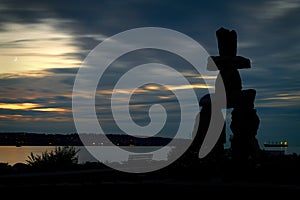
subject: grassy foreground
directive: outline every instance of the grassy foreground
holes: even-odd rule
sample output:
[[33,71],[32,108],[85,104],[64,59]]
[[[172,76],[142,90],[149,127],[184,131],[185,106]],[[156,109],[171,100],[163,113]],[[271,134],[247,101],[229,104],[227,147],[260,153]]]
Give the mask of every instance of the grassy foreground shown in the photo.
[[[69,195],[92,194],[99,193],[109,195],[113,194],[117,196],[123,194],[128,191],[134,192],[135,191],[145,192],[149,195],[153,195],[152,191],[170,194],[183,193],[188,192],[198,194],[216,195],[220,193],[234,195],[237,191],[242,192],[246,192],[253,195],[259,192],[271,195],[276,195],[280,193],[300,192],[300,156],[295,154],[289,155],[282,155],[272,156],[267,154],[258,161],[249,160],[248,162],[243,164],[234,162],[230,157],[225,157],[221,160],[217,160],[205,159],[187,162],[186,160],[180,160],[160,170],[147,173],[137,173],[137,174],[121,172],[110,168],[103,164],[98,162],[89,162],[82,164],[76,163],[76,154],[71,147],[70,149],[58,150],[42,157],[35,157],[34,154],[26,165],[20,163],[10,166],[4,163],[0,163],[0,190],[2,194],[7,193],[15,195],[19,195],[23,192],[32,192],[37,191],[41,192],[58,191]],[[67,158],[68,162],[62,158],[63,154]],[[59,161],[55,161],[54,157],[60,157]]]

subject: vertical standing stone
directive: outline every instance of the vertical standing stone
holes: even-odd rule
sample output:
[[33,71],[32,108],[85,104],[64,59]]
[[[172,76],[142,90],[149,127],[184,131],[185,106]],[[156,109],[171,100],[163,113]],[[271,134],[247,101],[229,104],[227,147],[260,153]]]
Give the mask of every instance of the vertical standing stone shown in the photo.
[[260,149],[258,142],[256,138],[258,127],[259,129],[260,120],[254,108],[254,103],[256,92],[255,89],[243,90],[238,104],[233,110],[231,114],[231,122],[230,127],[233,134],[231,141],[231,145],[233,160],[244,163],[250,158],[256,158],[259,154]]
[[236,56],[237,50],[237,35],[235,31],[234,30],[230,31],[226,29],[222,28],[221,28],[216,31],[216,34],[218,43],[219,55],[222,56],[232,56],[232,57]]

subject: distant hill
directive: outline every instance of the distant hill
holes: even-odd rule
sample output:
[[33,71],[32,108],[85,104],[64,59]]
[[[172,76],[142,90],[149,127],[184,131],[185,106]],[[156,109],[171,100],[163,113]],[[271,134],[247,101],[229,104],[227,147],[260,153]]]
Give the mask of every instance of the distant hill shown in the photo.
[[[81,134],[80,137],[77,133],[67,134],[54,134],[38,133],[16,132],[11,132],[5,133],[1,132],[0,135],[0,146],[83,146],[83,140],[85,145],[91,146],[96,145],[94,146],[103,145],[110,145],[104,142],[104,135],[100,134]],[[168,144],[171,140],[171,138],[153,137],[147,138],[143,138],[135,137],[128,135],[123,135],[111,134],[107,136],[112,143],[119,146],[164,146]]]
[[7,133],[0,133],[0,145],[3,146],[56,146],[63,146],[68,145],[77,146],[81,146],[82,144],[78,135],[79,134],[54,134],[38,133],[16,132],[9,132]]

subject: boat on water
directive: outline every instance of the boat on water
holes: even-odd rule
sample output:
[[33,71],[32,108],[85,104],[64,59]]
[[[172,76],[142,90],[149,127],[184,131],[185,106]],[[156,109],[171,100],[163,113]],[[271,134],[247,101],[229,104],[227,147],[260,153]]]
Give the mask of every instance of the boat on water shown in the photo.
[[264,145],[266,147],[288,147],[288,142],[286,141],[281,141],[279,142],[265,142]]

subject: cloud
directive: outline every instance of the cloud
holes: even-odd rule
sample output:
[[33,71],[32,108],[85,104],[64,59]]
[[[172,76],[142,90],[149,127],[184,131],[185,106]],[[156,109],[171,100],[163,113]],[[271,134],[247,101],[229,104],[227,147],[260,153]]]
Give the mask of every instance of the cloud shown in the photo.
[[49,69],[45,70],[45,71],[53,73],[56,75],[72,75],[72,76],[76,75],[77,72],[79,68],[51,68],[53,69]]
[[[40,132],[46,130],[53,132],[58,131],[59,129],[67,131],[67,127],[74,131],[73,121],[71,111],[71,105],[72,87],[62,82],[67,75],[62,74],[58,76],[52,72],[43,71],[39,71],[38,76],[27,75],[29,73],[21,74],[15,74],[11,76],[1,76],[0,83],[1,88],[0,91],[1,95],[0,102],[0,123],[3,131],[17,131],[34,130]],[[56,122],[58,126],[54,126]],[[52,127],[51,131],[50,123]]]
[[300,8],[300,2],[296,0],[274,0],[270,1],[266,1],[263,6],[262,4],[261,11],[261,13],[257,16],[262,19],[275,20],[278,18],[283,17],[287,14],[296,10]]
[[[52,24],[52,20],[45,22],[30,24],[26,24],[8,23],[3,25],[4,31],[0,32],[1,49],[0,62],[0,72],[5,73],[10,73],[21,72],[29,70],[38,70],[50,68],[55,68],[59,66],[70,67],[76,67],[81,62],[75,58],[68,57],[64,56],[68,53],[76,53],[81,51],[75,46],[71,45],[72,41],[72,36],[65,33],[57,31]],[[27,33],[25,34],[18,34],[20,33]]]

